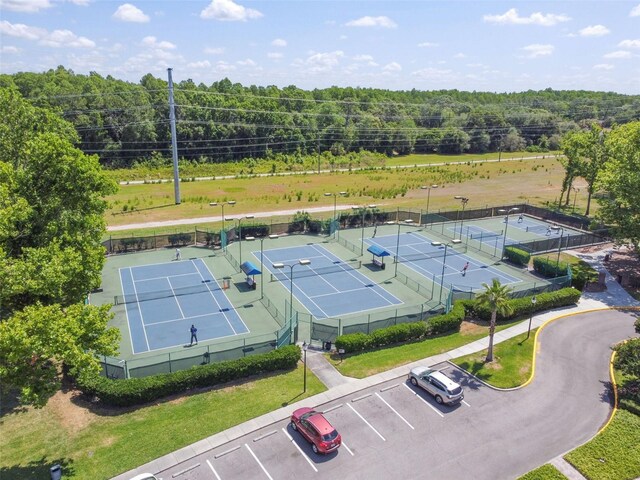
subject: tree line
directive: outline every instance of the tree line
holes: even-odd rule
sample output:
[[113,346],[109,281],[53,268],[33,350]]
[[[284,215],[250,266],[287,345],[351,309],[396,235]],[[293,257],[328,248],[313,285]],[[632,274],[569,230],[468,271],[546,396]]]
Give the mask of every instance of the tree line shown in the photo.
[[[207,85],[187,80],[175,84],[178,149],[181,159],[200,162],[221,162],[268,158],[275,154],[308,155],[326,152],[337,155],[365,150],[384,154],[436,153],[449,154],[512,151],[546,151],[559,149],[564,135],[595,123],[604,128],[640,119],[640,97],[607,92],[545,90],[515,93],[464,92],[456,90],[422,91],[394,91],[368,88],[336,87],[306,91],[293,86],[277,87],[244,86],[225,78]],[[102,165],[108,168],[125,168],[144,161],[167,163],[171,156],[170,132],[167,82],[148,73],[137,84],[95,74],[80,75],[62,67],[42,73],[20,73],[0,76],[0,87],[14,87],[34,106],[52,109],[74,125],[79,138],[77,145],[83,152],[98,155]]]

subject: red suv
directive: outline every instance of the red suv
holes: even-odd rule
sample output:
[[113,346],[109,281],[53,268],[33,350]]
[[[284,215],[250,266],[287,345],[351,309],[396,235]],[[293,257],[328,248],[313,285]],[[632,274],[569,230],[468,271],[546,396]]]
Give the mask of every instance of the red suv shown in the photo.
[[291,419],[291,427],[295,430],[300,432],[305,439],[311,443],[314,453],[321,453],[326,454],[336,450],[341,444],[341,436],[322,414],[307,407],[303,407],[293,412]]

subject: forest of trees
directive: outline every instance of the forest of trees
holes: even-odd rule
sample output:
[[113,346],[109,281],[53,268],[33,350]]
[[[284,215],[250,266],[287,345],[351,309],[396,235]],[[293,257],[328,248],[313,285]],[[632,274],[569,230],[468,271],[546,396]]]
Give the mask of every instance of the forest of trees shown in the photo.
[[[386,154],[488,152],[530,150],[543,151],[558,149],[565,133],[596,124],[603,128],[640,120],[640,97],[607,92],[543,90],[514,93],[463,92],[455,90],[427,91],[394,91],[374,89],[336,87],[306,91],[293,86],[283,88],[250,86],[246,87],[224,79],[207,86],[189,80],[174,84],[179,158],[201,162],[225,162],[251,158],[260,159],[275,154],[304,155],[326,152],[336,154],[364,150]],[[77,145],[83,152],[98,154],[102,165],[108,168],[125,168],[144,161],[168,162],[171,152],[167,81],[147,74],[136,84],[96,74],[78,75],[62,66],[44,73],[21,73],[0,76],[0,87],[16,88],[33,106],[51,108],[74,125],[80,139]]]

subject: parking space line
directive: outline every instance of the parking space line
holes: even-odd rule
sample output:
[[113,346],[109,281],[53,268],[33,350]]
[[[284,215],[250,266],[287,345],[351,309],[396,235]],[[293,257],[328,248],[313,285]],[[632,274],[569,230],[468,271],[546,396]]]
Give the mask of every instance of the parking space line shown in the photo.
[[411,429],[415,430],[415,428],[401,415],[386,401],[376,392],[376,396],[386,404],[394,413],[408,425]]
[[370,393],[363,395],[359,397],[354,398],[350,401],[352,402],[356,402],[367,398],[371,396],[371,393]]
[[349,404],[347,404],[348,407],[352,409],[354,413],[360,417],[379,437],[384,441],[386,441],[386,440],[370,423],[358,412]]
[[346,448],[346,450],[352,455],[350,456],[354,456],[353,452],[351,451],[345,443],[343,440],[341,444],[342,446],[342,447]]
[[173,474],[172,473],[172,478],[174,478],[184,474],[200,466],[200,463],[196,463],[198,464],[193,465],[182,470]]
[[394,388],[396,388],[400,386],[400,384],[396,384],[384,388],[380,390],[380,392],[384,392]]
[[439,415],[444,418],[444,414],[434,407],[432,405],[419,395],[406,384],[403,384],[411,393],[437,413]]
[[273,479],[264,466],[260,461],[255,454],[251,449],[248,444],[245,443],[245,447],[247,448],[258,464],[269,479],[269,480],[273,480]]
[[220,476],[218,474],[208,459],[206,461],[210,468],[214,474],[216,476],[217,480],[221,480]]
[[273,430],[253,439],[253,442],[256,442],[268,437],[277,433],[277,430]]
[[307,461],[309,464],[314,470],[317,474],[318,471],[314,464],[313,464],[311,460],[304,452],[299,445],[295,442],[291,436],[283,426],[282,430],[289,439],[292,444],[296,447],[301,454]]
[[470,405],[464,400],[462,400],[460,401],[468,407],[470,407]]
[[337,409],[343,406],[343,404],[339,404],[323,411],[323,413],[327,413]]
[[241,449],[241,445],[240,445],[233,447],[230,449],[215,455],[214,456],[216,459],[233,452],[234,451],[239,449],[240,447]]

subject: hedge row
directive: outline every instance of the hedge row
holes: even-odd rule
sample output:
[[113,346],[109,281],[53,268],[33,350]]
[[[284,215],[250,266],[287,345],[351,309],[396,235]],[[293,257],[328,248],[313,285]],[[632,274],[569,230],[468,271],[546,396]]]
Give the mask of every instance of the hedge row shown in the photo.
[[534,257],[533,264],[534,270],[542,275],[546,277],[555,277],[562,276],[566,275],[569,267],[568,263],[563,262],[559,262],[545,257]]
[[96,397],[106,405],[122,407],[144,404],[173,394],[182,393],[191,389],[209,387],[258,374],[275,371],[295,368],[301,356],[300,348],[295,345],[289,345],[265,354],[254,355],[236,360],[226,361],[208,365],[194,367],[190,369],[166,374],[160,374],[142,378],[133,378],[122,380],[113,380],[100,376],[78,379],[78,387],[85,393]]
[[427,322],[423,321],[411,323],[405,323],[377,330],[370,334],[361,333],[347,334],[338,337],[335,342],[336,349],[344,349],[345,353],[351,353],[390,345],[405,342],[418,340],[430,335],[434,335],[458,329],[465,315],[466,306],[470,301],[457,301],[449,313],[432,317]]
[[[571,287],[551,292],[543,293],[536,295],[536,303],[532,304],[531,297],[518,298],[510,300],[509,303],[512,308],[512,314],[507,316],[498,315],[496,320],[504,320],[516,318],[538,312],[560,307],[576,304],[581,296],[581,292],[573,287]],[[473,303],[472,311],[475,316],[483,320],[490,320],[491,316],[491,311],[487,308]]]
[[529,263],[531,258],[531,254],[521,249],[511,246],[506,246],[505,249],[505,257],[511,262],[517,265],[523,266],[527,266]]

